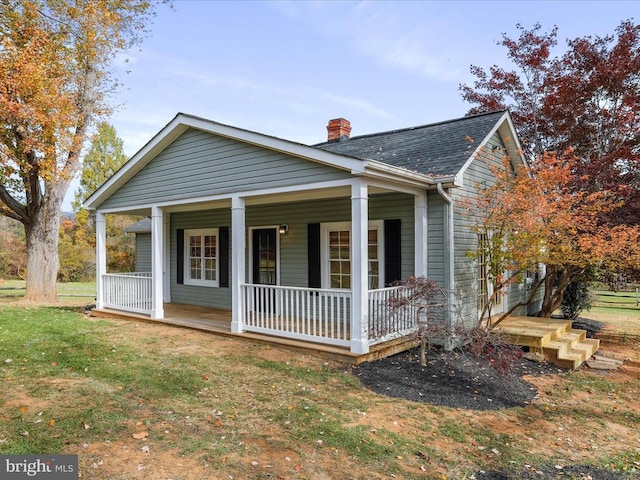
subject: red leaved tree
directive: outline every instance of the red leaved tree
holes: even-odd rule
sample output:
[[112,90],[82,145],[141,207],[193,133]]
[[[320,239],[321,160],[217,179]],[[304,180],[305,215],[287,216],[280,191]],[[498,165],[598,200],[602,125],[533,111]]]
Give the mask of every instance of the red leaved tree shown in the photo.
[[487,71],[477,65],[470,68],[476,79],[473,85],[460,85],[464,100],[474,105],[468,113],[473,114],[499,109],[509,109],[531,164],[548,151],[560,156],[569,149],[573,154],[564,161],[572,161],[571,170],[575,173],[573,190],[595,192],[606,190],[619,200],[618,206],[610,210],[602,219],[612,224],[640,224],[640,117],[637,113],[640,109],[640,26],[627,19],[617,27],[614,35],[578,38],[568,41],[565,53],[559,56],[552,56],[552,51],[557,45],[557,27],[543,34],[539,23],[529,30],[517,24],[521,36],[514,40],[505,34],[498,44],[506,47],[508,59],[516,69],[493,66]]

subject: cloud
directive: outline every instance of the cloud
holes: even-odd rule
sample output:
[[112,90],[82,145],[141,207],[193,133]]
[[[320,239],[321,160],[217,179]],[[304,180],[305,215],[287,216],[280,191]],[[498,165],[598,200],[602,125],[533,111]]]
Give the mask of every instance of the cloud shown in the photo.
[[[379,108],[363,98],[342,95],[320,88],[295,82],[287,82],[278,77],[274,77],[267,80],[259,80],[240,73],[233,73],[229,70],[224,71],[201,64],[193,64],[181,59],[157,56],[153,62],[163,73],[157,77],[165,84],[175,84],[177,88],[164,90],[171,91],[174,103],[181,98],[182,104],[191,103],[184,100],[186,96],[198,96],[200,102],[207,102],[206,98],[241,96],[244,101],[250,99],[255,102],[276,104],[278,108],[294,108],[298,111],[305,109],[309,111],[324,110],[328,104],[337,107],[358,111],[368,115],[380,118],[391,118],[389,112]],[[184,91],[184,84],[189,85],[188,91]]]
[[441,2],[378,2],[374,1],[342,2],[274,2],[272,6],[283,14],[299,22],[306,22],[320,34],[358,55],[370,58],[385,68],[400,68],[406,71],[429,79],[446,82],[457,81],[468,66],[459,43],[453,43],[444,39],[452,37],[452,30],[458,30],[459,41],[464,42],[467,33],[451,13],[451,3],[448,7],[449,16],[443,15]]

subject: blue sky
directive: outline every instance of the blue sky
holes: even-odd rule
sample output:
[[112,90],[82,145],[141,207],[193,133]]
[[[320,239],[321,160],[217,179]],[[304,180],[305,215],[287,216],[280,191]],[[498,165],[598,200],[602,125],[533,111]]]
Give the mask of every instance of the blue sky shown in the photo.
[[352,136],[425,124],[463,116],[470,106],[462,101],[458,85],[473,82],[468,66],[507,65],[504,47],[496,45],[503,33],[516,38],[516,22],[530,29],[538,21],[546,31],[558,25],[561,50],[567,38],[613,33],[623,19],[640,19],[640,1],[333,1],[232,1],[174,0],[174,9],[158,6],[158,14],[150,28],[151,36],[115,64],[115,73],[121,85],[111,102],[116,108],[110,120],[125,143],[125,151],[130,157],[180,111],[224,123],[307,144],[325,141],[327,120],[343,116],[352,122]]

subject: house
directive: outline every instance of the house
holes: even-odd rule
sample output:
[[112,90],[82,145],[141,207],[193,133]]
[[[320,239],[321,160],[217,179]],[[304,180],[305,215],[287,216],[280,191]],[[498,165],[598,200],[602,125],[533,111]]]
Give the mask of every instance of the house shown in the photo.
[[[410,276],[423,276],[440,283],[447,292],[462,292],[462,309],[449,302],[447,324],[478,318],[478,307],[491,292],[477,263],[466,254],[477,247],[477,236],[460,200],[473,194],[479,182],[491,181],[490,165],[508,155],[514,165],[525,163],[509,112],[500,111],[427,125],[353,137],[347,119],[329,121],[327,142],[310,146],[180,113],[87,200],[84,207],[96,211],[97,253],[97,308],[147,315],[150,319],[163,319],[166,304],[195,305],[230,311],[232,333],[253,332],[349,348],[354,354],[367,353],[372,345],[412,332],[416,327],[414,314],[389,315],[383,306],[403,288],[390,284]],[[113,274],[106,271],[106,214],[144,215],[150,218],[129,230],[138,236],[138,273]],[[514,285],[501,299],[494,312],[517,302],[521,285]]]

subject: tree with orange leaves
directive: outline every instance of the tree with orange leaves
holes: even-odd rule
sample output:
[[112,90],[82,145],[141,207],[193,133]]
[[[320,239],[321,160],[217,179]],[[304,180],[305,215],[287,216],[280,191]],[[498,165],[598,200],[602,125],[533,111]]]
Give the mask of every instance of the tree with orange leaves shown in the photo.
[[81,165],[81,151],[88,132],[97,118],[108,113],[106,94],[115,85],[108,69],[114,55],[138,43],[155,5],[150,0],[66,0],[4,0],[0,5],[0,213],[24,224],[28,259],[26,301],[55,301],[57,297],[55,284],[59,263],[57,247],[61,205],[72,179]]
[[491,306],[502,292],[529,272],[537,273],[525,300],[514,306],[504,314],[503,318],[521,306],[529,304],[542,287],[544,291],[540,316],[549,317],[561,304],[564,291],[569,283],[595,267],[625,265],[640,268],[640,227],[624,225],[611,225],[604,220],[610,212],[619,206],[619,200],[610,192],[605,190],[600,192],[577,191],[574,187],[578,179],[572,166],[576,160],[569,150],[560,157],[551,153],[542,154],[533,167],[514,170],[507,158],[499,168],[494,168],[495,182],[489,185],[479,186],[480,194],[469,206],[472,217],[477,219],[476,232],[487,241],[480,242],[478,251],[471,254],[485,259],[494,289],[494,293],[482,315],[485,320],[491,316]]

